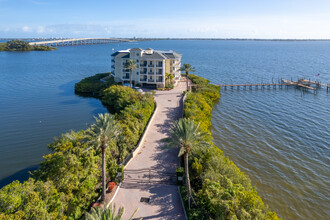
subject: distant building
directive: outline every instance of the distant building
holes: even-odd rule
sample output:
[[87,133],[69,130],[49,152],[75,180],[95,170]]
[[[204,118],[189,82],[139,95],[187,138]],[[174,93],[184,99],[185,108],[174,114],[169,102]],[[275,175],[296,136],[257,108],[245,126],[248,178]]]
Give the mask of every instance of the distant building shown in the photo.
[[114,77],[116,82],[129,83],[130,81],[130,74],[129,69],[125,69],[125,63],[130,59],[135,60],[137,64],[137,68],[132,72],[132,80],[134,85],[139,84],[143,86],[153,85],[158,88],[163,88],[165,85],[165,73],[169,73],[174,75],[174,80],[179,80],[181,76],[181,70],[180,72],[181,62],[181,54],[171,50],[167,51],[154,50],[150,48],[145,50],[138,48],[132,48],[134,49],[123,50],[116,52],[111,55],[111,60],[112,64],[111,69],[112,74]]

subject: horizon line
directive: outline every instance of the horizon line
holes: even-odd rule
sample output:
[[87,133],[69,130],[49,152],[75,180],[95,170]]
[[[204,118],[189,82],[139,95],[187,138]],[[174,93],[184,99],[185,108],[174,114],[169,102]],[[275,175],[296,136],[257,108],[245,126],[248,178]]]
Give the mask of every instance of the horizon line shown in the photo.
[[40,39],[70,39],[89,38],[93,38],[97,39],[101,38],[108,39],[120,39],[141,40],[241,40],[262,41],[330,41],[330,38],[217,38],[211,37],[213,38],[197,37],[7,37],[5,38],[0,38],[0,40],[8,40],[19,39],[23,40]]

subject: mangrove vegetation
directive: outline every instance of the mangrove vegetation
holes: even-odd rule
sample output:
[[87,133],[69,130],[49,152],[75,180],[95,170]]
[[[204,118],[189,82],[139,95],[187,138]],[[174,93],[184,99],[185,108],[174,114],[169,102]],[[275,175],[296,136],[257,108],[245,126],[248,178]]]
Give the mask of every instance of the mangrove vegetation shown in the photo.
[[[51,152],[44,156],[44,161],[41,163],[40,168],[33,172],[30,178],[22,183],[15,181],[7,185],[0,189],[0,219],[80,219],[86,211],[89,210],[92,203],[97,200],[101,192],[104,179],[110,180],[116,182],[116,177],[119,172],[123,172],[123,162],[135,148],[146,125],[155,108],[153,93],[148,93],[142,94],[131,88],[118,85],[113,85],[101,92],[99,97],[105,106],[113,112],[113,116],[109,115],[105,116],[100,116],[96,119],[96,123],[85,130],[68,132],[60,137],[55,138],[54,142],[48,145]],[[107,118],[112,121],[111,125],[105,135],[100,129]],[[102,167],[104,167],[105,175],[102,182]],[[111,132],[111,136],[103,137]],[[118,104],[119,108],[112,108]],[[115,130],[116,135],[112,134]],[[99,146],[101,150],[96,147]]]
[[57,49],[50,46],[36,45],[30,45],[29,42],[24,41],[20,40],[10,40],[12,41],[8,41],[5,43],[0,43],[0,52],[3,51],[22,51],[48,51],[55,50]]
[[[203,141],[209,142],[209,146],[205,147],[201,144],[200,147],[190,148],[189,155],[189,172],[190,180],[192,195],[189,194],[190,189],[183,186],[181,188],[181,193],[186,205],[188,206],[191,195],[195,202],[190,209],[187,209],[187,214],[189,219],[278,219],[276,213],[271,211],[264,203],[251,183],[249,177],[242,172],[230,159],[226,157],[220,149],[212,143],[211,124],[212,110],[213,106],[218,100],[220,96],[219,87],[214,85],[209,84],[209,81],[205,79],[189,73],[189,77],[194,85],[192,92],[188,92],[185,102],[184,109],[184,118],[192,120],[198,125],[198,133],[207,134],[203,137]],[[171,137],[176,137],[173,133]]]

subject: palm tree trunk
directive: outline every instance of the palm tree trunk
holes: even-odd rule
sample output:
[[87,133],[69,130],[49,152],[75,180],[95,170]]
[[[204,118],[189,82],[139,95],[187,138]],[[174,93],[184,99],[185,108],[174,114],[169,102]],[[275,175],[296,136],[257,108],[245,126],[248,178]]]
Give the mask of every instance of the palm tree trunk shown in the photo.
[[189,88],[188,81],[189,81],[188,74],[190,73],[186,72],[187,86],[187,92]]
[[106,179],[105,164],[105,147],[102,147],[102,194],[101,201],[103,202],[105,201],[106,193]]
[[130,86],[132,89],[132,70],[130,68]]
[[190,180],[189,175],[188,160],[188,152],[186,152],[185,151],[184,156],[185,171],[186,181],[187,192],[188,194],[187,193],[188,200],[188,209],[190,209],[191,191]]

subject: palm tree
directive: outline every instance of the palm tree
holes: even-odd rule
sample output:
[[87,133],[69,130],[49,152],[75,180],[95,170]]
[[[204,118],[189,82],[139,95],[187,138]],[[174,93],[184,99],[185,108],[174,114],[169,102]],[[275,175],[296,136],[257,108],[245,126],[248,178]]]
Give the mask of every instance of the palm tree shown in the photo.
[[197,124],[192,120],[184,118],[174,122],[173,126],[170,130],[170,137],[164,140],[168,143],[168,147],[178,147],[180,148],[178,156],[184,156],[185,176],[186,180],[185,180],[188,193],[187,198],[188,196],[188,206],[190,210],[190,200],[192,199],[191,192],[190,180],[189,176],[188,157],[189,153],[193,148],[207,146],[211,145],[207,142],[203,140],[206,133],[201,133],[199,128],[199,124]]
[[[107,208],[103,209],[98,207],[99,208],[91,208],[93,209],[89,212],[91,213],[85,213],[85,220],[122,220],[123,215],[125,210],[124,207],[120,207],[118,210],[117,214],[115,213],[116,211],[116,207],[114,204],[113,208],[111,205],[107,210]],[[135,214],[138,210],[137,208],[130,218],[130,220],[132,219]]]
[[190,65],[191,64],[183,64],[183,65],[180,69],[180,71],[184,71],[186,73],[187,81],[187,91],[188,89],[188,78],[189,72],[195,72],[195,68]]
[[103,114],[98,114],[98,118],[94,117],[96,121],[96,123],[91,126],[90,129],[88,136],[92,145],[91,147],[86,149],[87,150],[93,148],[97,150],[101,149],[102,155],[102,194],[101,201],[104,201],[106,194],[106,185],[105,158],[106,148],[109,146],[109,142],[113,141],[118,136],[119,132],[119,128],[114,118],[114,116],[108,113]]
[[137,64],[135,60],[129,59],[125,64],[124,68],[125,66],[125,68],[130,70],[130,86],[132,89],[132,74],[133,70],[137,68]]
[[169,73],[165,73],[166,82],[167,81],[169,81],[169,83],[173,80],[174,76],[173,74]]

